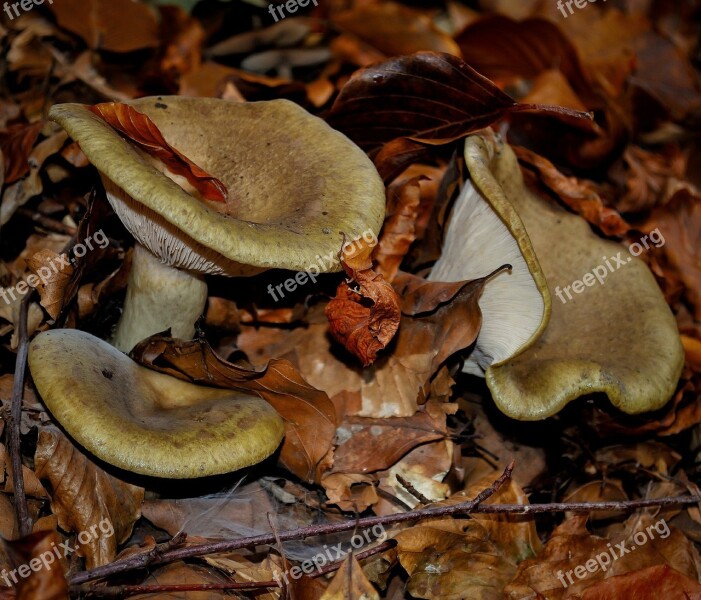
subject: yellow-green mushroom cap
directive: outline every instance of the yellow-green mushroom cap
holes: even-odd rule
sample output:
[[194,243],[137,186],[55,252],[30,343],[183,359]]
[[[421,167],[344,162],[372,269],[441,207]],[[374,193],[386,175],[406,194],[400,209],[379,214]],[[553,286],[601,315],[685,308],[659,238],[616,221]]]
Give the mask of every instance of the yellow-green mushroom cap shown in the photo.
[[[684,354],[675,320],[651,272],[640,259],[630,256],[621,245],[598,237],[583,219],[539,197],[526,187],[515,154],[508,145],[482,136],[471,136],[466,142],[465,159],[473,182],[488,202],[506,198],[518,214],[537,257],[552,297],[550,318],[541,334],[519,353],[487,367],[485,375],[487,384],[499,409],[511,417],[522,420],[542,419],[558,412],[568,403],[582,396],[598,392],[606,394],[613,405],[625,413],[633,414],[660,409],[674,393],[684,363]],[[563,290],[592,272],[597,266],[620,254],[624,265],[608,271],[603,283],[589,280],[581,293],[570,293],[571,299],[563,295]]]
[[[52,107],[48,117],[61,125],[80,146],[90,162],[101,172],[113,208],[135,238],[166,264],[193,271],[237,276],[272,268],[300,270],[340,271],[337,255],[345,234],[347,240],[357,239],[369,230],[378,235],[385,213],[385,188],[372,162],[352,141],[297,105],[286,100],[245,103],[231,102],[219,99],[165,96],[143,98],[125,103],[149,117],[170,144],[227,187],[230,196],[226,204],[201,200],[181,187],[182,178],[166,176],[158,164],[82,104],[60,104]],[[331,256],[334,260],[328,268],[319,256]]]
[[195,385],[142,367],[107,343],[85,332],[65,329],[42,332],[30,343],[28,360],[34,382],[44,402],[55,418],[71,437],[97,457],[117,467],[140,474],[168,478],[193,478],[231,472],[260,462],[275,451],[284,435],[283,421],[273,408],[261,398],[232,391]]

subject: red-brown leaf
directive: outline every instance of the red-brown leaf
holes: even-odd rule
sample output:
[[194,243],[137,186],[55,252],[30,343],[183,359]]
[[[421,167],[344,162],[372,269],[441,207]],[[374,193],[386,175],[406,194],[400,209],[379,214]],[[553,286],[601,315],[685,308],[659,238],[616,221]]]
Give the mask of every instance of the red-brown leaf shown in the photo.
[[372,269],[372,261],[370,257],[374,247],[360,238],[355,244],[354,250],[341,258],[341,262],[348,276],[358,284],[358,291],[353,291],[346,281],[340,284],[335,298],[329,302],[325,312],[330,324],[329,332],[367,367],[376,360],[378,352],[387,346],[398,330],[400,318],[400,302],[398,296],[389,283]]
[[490,125],[512,111],[535,110],[566,115],[575,120],[588,118],[586,114],[559,107],[539,107],[519,104],[458,57],[443,53],[420,52],[407,56],[403,56],[357,71],[342,89],[327,119],[330,125],[344,133],[369,153],[374,153],[385,144],[402,137],[429,144],[444,144]]
[[161,160],[173,173],[185,177],[189,183],[195,187],[205,199],[220,202],[225,202],[227,197],[227,189],[222,182],[206,172],[166,141],[161,132],[147,115],[140,113],[127,104],[112,102],[88,106],[89,110],[104,120],[112,127],[138,145],[152,156]]
[[29,164],[28,159],[31,151],[43,126],[43,122],[38,122],[30,125],[21,124],[13,125],[9,127],[0,133],[0,150],[3,155],[5,163],[5,184],[10,184],[24,177],[29,171]]

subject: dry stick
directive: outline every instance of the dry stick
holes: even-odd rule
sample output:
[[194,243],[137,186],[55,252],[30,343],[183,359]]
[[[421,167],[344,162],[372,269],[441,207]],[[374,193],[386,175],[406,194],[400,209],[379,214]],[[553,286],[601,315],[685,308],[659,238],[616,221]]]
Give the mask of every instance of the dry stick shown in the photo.
[[[628,501],[563,503],[552,503],[533,505],[507,504],[491,505],[479,505],[495,493],[510,476],[513,468],[512,462],[496,481],[472,500],[447,506],[432,507],[381,517],[369,517],[337,524],[312,526],[279,533],[279,539],[283,541],[302,539],[309,537],[352,530],[357,527],[369,527],[379,524],[385,525],[428,518],[473,513],[492,514],[496,513],[527,514],[568,511],[579,512],[610,510],[630,510],[648,507],[695,504],[701,503],[701,496],[666,497],[657,499],[649,499]],[[275,535],[265,534],[257,536],[222,542],[216,542],[188,547],[165,553],[155,563],[161,563],[213,553],[228,551],[250,546],[275,543]],[[82,583],[144,566],[130,564],[130,558],[122,561],[75,574],[71,579],[72,584]]]
[[28,209],[21,208],[16,212],[31,220],[47,230],[62,234],[71,236],[75,235],[77,231],[77,227],[68,226],[61,222],[46,216],[40,213],[36,213]]
[[[214,553],[225,552],[251,546],[273,544],[278,540],[283,541],[297,540],[309,537],[342,532],[362,527],[368,527],[379,524],[383,525],[411,521],[424,518],[445,516],[470,512],[482,502],[494,494],[511,475],[514,463],[512,462],[495,481],[472,500],[449,506],[440,506],[379,517],[369,517],[346,522],[322,525],[315,525],[279,533],[277,537],[273,534],[265,534],[221,542],[214,542],[182,548],[164,553],[156,563],[157,564]],[[70,584],[78,584],[137,568],[144,565],[132,566],[130,559],[121,561],[78,573],[71,578]]]
[[15,510],[19,527],[19,533],[22,538],[31,533],[32,525],[28,510],[27,500],[25,492],[20,443],[20,429],[24,384],[26,371],[28,347],[28,335],[27,330],[28,308],[32,295],[32,289],[23,299],[20,305],[19,321],[17,325],[17,330],[19,341],[15,367],[10,412],[7,424],[8,429],[7,442],[8,449],[11,459]]
[[431,504],[432,501],[425,496],[415,488],[413,484],[400,475],[396,473],[396,478],[399,483],[413,496],[422,504]]
[[[200,591],[249,590],[267,588],[280,588],[282,582],[271,580],[259,582],[234,582],[223,584],[185,584],[163,585],[135,585],[113,586],[98,588],[92,587],[88,584],[71,586],[71,592],[77,594],[85,594],[90,596],[120,598],[135,594],[164,592]],[[396,545],[396,540],[388,540],[379,545],[354,555],[357,560],[362,560],[390,549]],[[316,578],[339,569],[345,558],[320,569],[310,577]]]

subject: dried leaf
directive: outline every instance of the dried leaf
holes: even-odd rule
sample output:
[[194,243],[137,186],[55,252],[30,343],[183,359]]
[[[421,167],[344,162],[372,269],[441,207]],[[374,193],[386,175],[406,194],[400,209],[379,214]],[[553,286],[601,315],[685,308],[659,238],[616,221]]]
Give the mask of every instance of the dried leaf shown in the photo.
[[[52,319],[56,319],[63,308],[66,297],[66,290],[71,280],[74,269],[65,253],[60,255],[48,249],[43,249],[27,260],[27,265],[34,275],[35,284],[41,298],[41,304],[47,311]],[[32,283],[29,277],[27,283]]]
[[329,320],[329,332],[367,367],[377,359],[377,353],[388,345],[398,330],[400,317],[399,299],[389,282],[385,281],[383,276],[373,271],[371,256],[374,246],[367,243],[364,239],[360,239],[352,252],[341,257],[341,262],[348,276],[358,284],[359,291],[354,291],[346,282],[339,284],[336,297],[326,306],[326,314]]
[[381,237],[373,252],[373,258],[377,263],[376,271],[388,281],[392,281],[398,270],[403,259],[416,237],[416,223],[421,197],[420,182],[426,178],[422,176],[417,176],[406,180],[396,182],[388,188],[387,193],[388,198],[386,214]]
[[457,45],[449,36],[442,32],[431,22],[430,18],[420,12],[391,1],[386,1],[379,4],[360,5],[350,10],[334,16],[332,20],[342,31],[350,32],[387,55],[405,55],[424,50],[446,53],[459,56],[460,50]]
[[41,121],[30,125],[20,124],[13,125],[0,132],[0,150],[4,159],[4,184],[11,184],[25,176],[30,170],[29,156],[42,128],[44,123]]
[[352,554],[344,561],[320,600],[381,600],[373,585],[369,582],[356,558]]
[[49,8],[55,15],[59,25],[82,38],[90,48],[107,50],[114,52],[128,52],[158,45],[158,30],[155,11],[146,5],[128,0],[66,0],[62,2],[50,3]]
[[146,115],[123,103],[113,102],[86,107],[92,112],[103,119],[111,126],[154,157],[162,161],[173,173],[183,176],[205,199],[220,202],[226,202],[228,192],[223,183],[200,168],[183,154],[168,143],[151,119]]
[[[130,535],[134,524],[141,514],[140,510],[144,497],[144,489],[121,481],[103,471],[85,455],[80,452],[57,428],[47,428],[40,431],[35,457],[37,477],[48,482],[52,500],[51,507],[62,529],[78,533],[89,532],[91,527],[100,526],[99,536],[90,535],[86,544],[79,538],[78,543],[86,559],[87,568],[91,568],[112,562],[116,556],[117,545],[124,542]],[[113,535],[108,535],[103,531],[103,522],[112,528]]]
[[[399,138],[407,138],[415,143],[444,144],[486,127],[513,111],[534,110],[586,122],[588,116],[565,108],[521,105],[457,57],[445,53],[421,52],[408,56],[400,57],[357,71],[345,85],[335,102],[327,119],[330,124],[344,133],[373,156],[385,144]],[[376,158],[376,163],[383,176],[385,167]],[[411,158],[415,148],[406,155]]]
[[594,183],[583,179],[565,176],[547,159],[525,148],[519,147],[513,147],[514,151],[521,162],[526,163],[527,167],[535,170],[541,182],[560,198],[562,202],[574,212],[581,216],[594,226],[599,227],[607,236],[624,236],[631,228],[616,210],[606,206],[600,196]]
[[55,560],[55,553],[59,546],[60,539],[54,531],[40,531],[29,535],[17,541],[5,542],[8,552],[12,557],[15,568],[25,568],[30,572],[23,577],[21,572],[2,573],[6,580],[12,580],[16,585],[17,600],[69,600],[68,585],[63,570],[59,561]]
[[149,338],[132,350],[132,357],[145,366],[191,382],[257,394],[272,405],[285,421],[286,434],[280,457],[281,464],[304,480],[317,481],[326,467],[324,460],[331,447],[335,434],[335,411],[327,395],[307,383],[289,361],[282,359],[274,359],[260,372],[244,368],[224,360],[217,356],[205,341],[183,341],[156,335]]

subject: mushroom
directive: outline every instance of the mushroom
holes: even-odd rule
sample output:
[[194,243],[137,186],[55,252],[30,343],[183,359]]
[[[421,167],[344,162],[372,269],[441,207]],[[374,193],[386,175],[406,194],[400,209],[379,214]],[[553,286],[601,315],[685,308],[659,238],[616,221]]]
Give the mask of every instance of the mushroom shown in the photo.
[[[511,269],[500,272],[486,284],[478,303],[482,314],[482,325],[473,350],[465,360],[462,371],[482,377],[489,366],[503,362],[528,348],[541,334],[550,318],[551,300],[545,279],[523,223],[500,187],[494,179],[479,172],[464,182],[464,186],[452,209],[441,258],[435,264],[428,278],[431,281],[456,281],[473,280],[495,271],[502,265],[511,265]],[[484,196],[479,188],[486,190]]]
[[55,330],[39,334],[29,346],[29,364],[37,389],[56,419],[74,439],[98,457],[121,468],[147,475],[177,478],[206,476],[236,470],[264,459],[278,447],[284,432],[282,419],[263,398],[188,383],[145,368],[123,354],[146,337],[170,328],[174,337],[191,338],[208,296],[203,274],[249,276],[271,268],[325,271],[341,271],[338,255],[344,239],[356,240],[369,231],[377,235],[384,217],[384,186],[371,161],[351,141],[293,103],[282,100],[245,104],[203,98],[161,97],[130,101],[131,107],[149,116],[169,143],[228,188],[230,198],[225,204],[203,200],[183,177],[170,173],[161,162],[131,144],[82,104],[55,105],[49,115],[69,132],[101,174],[111,206],[137,240],[124,310],[112,340],[114,346],[77,330]]
[[[473,362],[485,369],[486,382],[499,409],[511,417],[522,420],[542,419],[558,412],[570,401],[587,394],[603,391],[617,408],[631,414],[660,409],[673,394],[683,366],[684,354],[674,318],[653,276],[642,260],[630,257],[623,268],[612,273],[603,285],[593,285],[567,303],[552,300],[550,318],[535,329],[533,337],[523,342],[524,336],[515,334],[510,347],[495,343],[502,339],[508,342],[517,319],[491,323],[502,334],[483,338],[495,342],[493,346],[475,348],[477,355]],[[622,250],[618,244],[599,238],[582,218],[538,197],[526,187],[515,155],[508,145],[487,136],[472,136],[465,141],[465,157],[472,184],[470,188],[492,207],[517,242],[537,288],[541,289],[543,273],[551,294],[559,287],[580,279],[609,256],[615,256]],[[481,251],[467,239],[465,220],[475,202],[472,191],[463,194],[452,213],[442,257],[436,264],[431,276],[463,280],[475,269],[473,261],[497,251],[502,242],[498,237],[477,236]],[[484,328],[495,313],[503,317],[522,300],[527,308],[526,285],[513,284],[508,301],[510,310],[486,306],[488,289],[496,280],[487,284],[483,296]],[[541,319],[542,312],[533,302],[535,295],[531,293],[532,327]],[[514,209],[504,213],[504,202],[508,202]],[[480,226],[474,223],[471,228],[479,234]],[[502,276],[505,287],[511,281]],[[453,231],[465,236],[464,242]]]
[[234,103],[212,98],[150,97],[126,103],[150,118],[170,144],[208,173],[223,182],[230,192],[226,204],[200,199],[183,178],[172,174],[159,161],[123,139],[112,127],[81,104],[64,104],[53,106],[48,117],[62,125],[79,145],[101,175],[111,206],[138,242],[123,312],[112,341],[117,348],[127,351],[144,338],[171,327],[173,337],[192,338],[196,319],[202,314],[208,293],[203,273],[245,277],[272,268],[307,270],[321,262],[319,256],[333,256],[325,271],[341,271],[337,256],[343,237],[353,241],[369,230],[378,235],[383,220],[385,203],[384,186],[370,159],[350,140],[298,106],[286,100],[248,103]]
[[29,347],[28,360],[35,384],[51,413],[72,437],[96,456],[118,467],[144,475],[172,478],[192,478],[226,473],[258,463],[274,452],[283,437],[284,425],[276,411],[263,399],[233,391],[199,386],[140,366],[108,343],[85,332],[65,329],[42,332],[34,339]]

